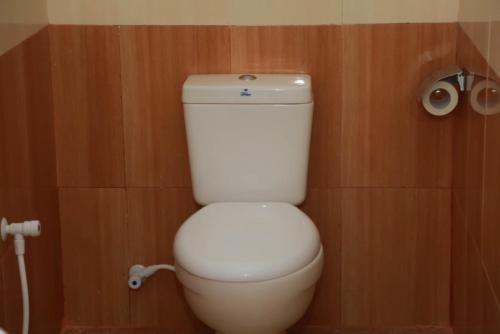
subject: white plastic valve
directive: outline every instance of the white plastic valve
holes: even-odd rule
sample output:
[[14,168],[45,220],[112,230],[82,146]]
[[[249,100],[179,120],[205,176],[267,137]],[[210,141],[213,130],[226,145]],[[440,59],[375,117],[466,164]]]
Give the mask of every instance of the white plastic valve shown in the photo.
[[146,278],[143,273],[145,268],[143,265],[133,265],[133,266],[129,268],[129,278],[128,282],[129,288],[133,289],[135,290],[140,288],[142,284],[142,283]]
[[175,266],[171,265],[163,264],[147,266],[148,267],[138,264],[129,267],[129,273],[128,284],[129,288],[135,290],[139,289],[144,281],[149,277],[155,274],[159,270],[166,270],[170,271],[175,272]]
[[35,237],[41,235],[41,226],[40,222],[36,220],[30,221],[26,221],[22,223],[15,223],[9,224],[5,218],[2,218],[0,226],[0,231],[2,240],[6,240],[9,235],[18,235]]

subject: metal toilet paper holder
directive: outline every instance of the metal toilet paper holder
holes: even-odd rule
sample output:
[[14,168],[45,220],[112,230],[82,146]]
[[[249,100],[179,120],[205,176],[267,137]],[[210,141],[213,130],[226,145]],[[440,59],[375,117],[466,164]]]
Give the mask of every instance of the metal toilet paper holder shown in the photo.
[[422,83],[419,96],[421,101],[425,97],[423,96],[430,86],[431,87],[434,83],[444,80],[449,81],[456,81],[460,87],[460,91],[463,92],[466,90],[466,73],[463,69],[456,65],[451,65],[448,67],[443,69],[436,72]]
[[[473,110],[483,115],[492,115],[500,113],[500,84],[491,78],[487,78],[485,74],[471,72],[456,65],[450,65],[448,67],[436,72],[422,83],[419,93],[419,101],[429,113],[438,116],[442,116],[446,115],[455,109],[462,92],[468,91],[470,95],[469,102]],[[491,90],[490,94],[494,91],[497,97],[494,102],[490,103],[480,100],[480,95],[481,91],[486,89]],[[439,101],[440,97],[448,98]],[[454,96],[449,100],[450,94]],[[451,103],[454,98],[455,104]],[[432,102],[432,98],[437,99]],[[428,109],[433,107],[433,111]]]

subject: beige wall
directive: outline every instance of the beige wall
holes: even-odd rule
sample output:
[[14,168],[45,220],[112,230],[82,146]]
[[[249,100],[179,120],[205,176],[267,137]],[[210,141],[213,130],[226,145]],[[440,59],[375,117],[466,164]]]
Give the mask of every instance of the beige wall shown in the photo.
[[460,0],[459,21],[462,28],[483,56],[488,62],[497,75],[500,76],[500,0]]
[[379,23],[394,23],[417,22],[456,22],[459,8],[459,0],[343,0],[343,23],[348,24]]
[[40,29],[48,23],[47,14],[47,5],[46,0],[0,0],[0,54],[4,53]]
[[[459,1],[465,0],[287,0],[107,0],[0,0],[0,55],[49,23],[53,24],[130,25],[280,25],[335,24],[421,22],[457,22]],[[467,0],[471,2],[479,0]]]
[[199,25],[278,25],[301,24],[329,24],[341,22],[341,0],[209,0],[147,0],[49,0],[49,21],[54,24],[138,24]]
[[423,22],[456,22],[458,13],[458,0],[250,0],[184,0],[180,1],[166,0],[49,0],[49,22],[55,24],[132,24],[217,25],[290,25],[313,24],[368,23]]

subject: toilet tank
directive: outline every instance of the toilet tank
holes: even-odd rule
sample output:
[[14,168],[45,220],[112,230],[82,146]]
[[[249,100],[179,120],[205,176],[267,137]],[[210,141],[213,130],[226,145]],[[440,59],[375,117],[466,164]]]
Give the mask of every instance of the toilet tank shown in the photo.
[[198,203],[204,205],[216,202],[286,202],[296,205],[305,200],[310,139],[313,110],[313,101],[310,76],[302,74],[262,74],[248,75],[226,74],[192,75],[185,81],[183,88],[183,103],[194,197]]

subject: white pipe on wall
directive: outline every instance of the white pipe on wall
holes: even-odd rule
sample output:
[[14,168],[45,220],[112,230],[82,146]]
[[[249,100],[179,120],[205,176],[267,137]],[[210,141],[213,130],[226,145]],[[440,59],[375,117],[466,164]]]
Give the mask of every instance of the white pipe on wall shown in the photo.
[[14,237],[15,254],[17,255],[22,292],[23,312],[22,334],[28,334],[29,330],[29,319],[30,315],[29,308],[29,295],[25,262],[24,258],[25,250],[25,236],[39,236],[41,233],[41,225],[39,221],[28,221],[21,223],[8,224],[6,219],[2,218],[0,225],[0,236],[3,241],[7,240],[8,235],[13,235]]
[[23,315],[22,334],[28,334],[29,328],[29,296],[27,280],[26,270],[24,258],[24,255],[17,255],[18,259],[19,271],[21,283],[22,290],[23,310]]

